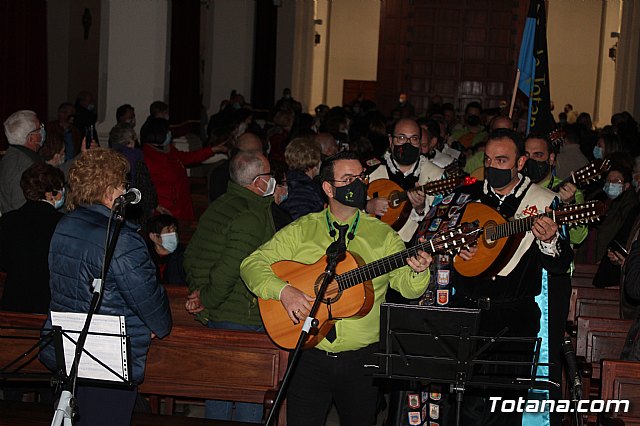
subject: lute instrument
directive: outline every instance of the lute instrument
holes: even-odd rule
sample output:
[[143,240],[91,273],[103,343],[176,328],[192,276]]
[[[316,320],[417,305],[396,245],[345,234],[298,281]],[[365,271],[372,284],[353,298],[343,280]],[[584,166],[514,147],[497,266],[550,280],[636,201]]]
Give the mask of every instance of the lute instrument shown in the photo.
[[605,205],[598,201],[590,201],[582,204],[565,205],[559,209],[514,220],[508,221],[496,210],[491,207],[481,203],[473,202],[467,204],[462,215],[461,221],[477,220],[480,225],[479,229],[481,233],[477,240],[478,251],[471,260],[466,261],[459,256],[454,256],[454,268],[460,275],[468,277],[494,276],[507,264],[525,232],[530,231],[534,222],[538,217],[547,216],[558,224],[565,225],[572,225],[588,223],[596,220],[605,213],[606,209]]

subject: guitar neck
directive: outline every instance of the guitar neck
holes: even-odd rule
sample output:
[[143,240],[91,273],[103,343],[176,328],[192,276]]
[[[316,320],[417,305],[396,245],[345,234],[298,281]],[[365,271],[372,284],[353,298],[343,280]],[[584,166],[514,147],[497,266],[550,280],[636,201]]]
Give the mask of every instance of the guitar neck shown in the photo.
[[388,273],[403,266],[407,265],[407,258],[416,256],[419,250],[432,254],[443,248],[446,248],[446,244],[441,242],[446,238],[437,236],[426,242],[419,243],[412,247],[346,272],[335,277],[339,285],[341,290],[343,290]]

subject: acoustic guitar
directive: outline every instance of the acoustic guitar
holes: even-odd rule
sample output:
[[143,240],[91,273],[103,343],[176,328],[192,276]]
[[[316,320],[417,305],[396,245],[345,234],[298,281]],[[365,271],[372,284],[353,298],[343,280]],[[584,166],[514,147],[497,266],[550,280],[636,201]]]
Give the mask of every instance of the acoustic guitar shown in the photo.
[[391,226],[394,230],[399,231],[404,225],[408,219],[412,210],[412,206],[407,196],[407,192],[422,191],[428,195],[448,194],[464,183],[466,178],[462,174],[454,177],[432,181],[420,186],[404,190],[396,183],[388,179],[378,179],[369,183],[368,190],[368,195],[370,199],[377,198],[386,198],[389,203],[389,207],[386,213],[379,218],[384,222]]
[[[479,233],[476,223],[468,223],[436,235],[431,240],[420,243],[415,246],[367,264],[355,253],[347,252],[345,259],[338,263],[335,278],[329,285],[321,306],[316,315],[319,322],[317,335],[308,335],[304,348],[313,347],[323,339],[334,324],[337,319],[365,316],[372,308],[374,301],[373,279],[390,272],[407,264],[406,258],[416,256],[418,251],[422,250],[432,254],[438,252],[455,254],[460,249],[474,243]],[[297,343],[303,323],[293,324],[280,301],[259,299],[259,308],[266,331],[275,344],[285,349],[293,349]],[[291,285],[309,295],[316,295],[322,283],[327,262],[325,255],[312,265],[293,261],[280,261],[271,265],[273,271],[277,276]]]
[[525,232],[530,231],[534,222],[538,217],[546,216],[552,219],[559,225],[573,225],[591,222],[596,220],[605,213],[606,207],[601,201],[590,201],[582,204],[565,205],[561,209],[530,216],[520,219],[508,221],[497,211],[491,207],[480,203],[473,202],[466,205],[461,221],[479,220],[481,234],[478,238],[478,250],[473,259],[466,261],[458,256],[454,257],[454,267],[458,273],[466,277],[493,276],[499,272],[508,262],[517,248]]

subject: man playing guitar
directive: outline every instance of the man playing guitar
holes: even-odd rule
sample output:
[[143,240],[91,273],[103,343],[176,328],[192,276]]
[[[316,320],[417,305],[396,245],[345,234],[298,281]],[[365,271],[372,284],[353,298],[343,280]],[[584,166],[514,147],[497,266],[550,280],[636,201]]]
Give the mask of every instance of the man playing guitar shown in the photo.
[[[321,212],[308,214],[281,230],[242,262],[241,275],[247,286],[260,298],[280,300],[283,309],[294,324],[306,319],[315,295],[306,294],[279,278],[272,270],[271,265],[282,260],[290,260],[311,265],[323,256],[327,247],[342,235],[349,252],[360,256],[366,264],[405,249],[404,243],[391,227],[374,217],[360,213],[366,202],[366,175],[356,153],[341,152],[325,160],[320,173],[322,188],[328,198],[329,207]],[[287,419],[289,425],[323,426],[332,401],[337,405],[342,425],[367,426],[374,424],[378,392],[371,375],[363,366],[377,349],[379,338],[380,316],[379,308],[390,285],[407,298],[415,298],[424,292],[429,280],[429,266],[432,259],[425,251],[418,251],[416,256],[407,259],[407,265],[372,279],[374,296],[373,306],[369,313],[359,318],[354,317],[338,320],[331,332],[314,348],[301,353],[287,393]],[[322,304],[320,310],[330,309],[330,305]]]
[[[493,336],[508,326],[507,336],[536,337],[540,329],[541,312],[535,300],[542,290],[542,268],[546,269],[550,275],[565,273],[569,268],[573,255],[569,242],[559,237],[557,224],[550,217],[540,216],[534,221],[530,232],[526,232],[513,253],[495,276],[467,277],[454,272],[452,282],[456,290],[452,303],[453,307],[482,308],[480,329],[482,334]],[[557,195],[549,190],[533,184],[530,179],[521,174],[526,161],[524,142],[518,134],[508,129],[498,129],[492,132],[486,145],[484,165],[485,169],[485,181],[461,189],[470,199],[495,208],[508,220],[543,213]],[[522,397],[526,399],[526,392],[486,390],[465,394],[462,424],[485,424],[490,417],[494,425],[509,425],[520,424],[522,413],[491,413],[487,407],[489,395],[494,396],[498,394],[507,399]],[[478,248],[460,252],[459,262],[473,262]],[[520,350],[513,344],[499,344],[499,350],[509,352]],[[518,355],[514,354],[514,361]]]
[[[398,121],[394,127],[393,133],[389,137],[390,150],[384,155],[382,162],[368,170],[371,181],[382,179],[389,179],[399,185],[402,189],[407,190],[430,181],[438,180],[443,177],[444,170],[431,162],[424,156],[420,155],[421,139],[421,129],[413,119],[406,118]],[[426,196],[422,191],[410,191],[407,195],[413,207],[411,214],[405,224],[398,232],[404,242],[408,242],[416,230],[418,223],[433,200],[432,196]],[[366,212],[378,216],[383,216],[389,207],[388,201],[385,197],[371,198],[367,203]]]

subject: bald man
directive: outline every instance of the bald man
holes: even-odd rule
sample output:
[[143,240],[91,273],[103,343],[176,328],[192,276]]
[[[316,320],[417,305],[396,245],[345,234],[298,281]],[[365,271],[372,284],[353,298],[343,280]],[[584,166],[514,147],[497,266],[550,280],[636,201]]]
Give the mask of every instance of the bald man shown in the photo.
[[331,133],[318,133],[314,139],[319,143],[321,147],[321,151],[322,159],[326,158],[335,154],[339,151],[339,148],[336,140]]
[[[227,191],[230,175],[229,169],[230,159],[228,159],[221,162],[210,174],[208,178],[208,182],[209,202],[212,202]],[[253,133],[245,132],[237,139],[231,153],[231,158],[241,152],[263,153],[263,144],[260,138]]]

